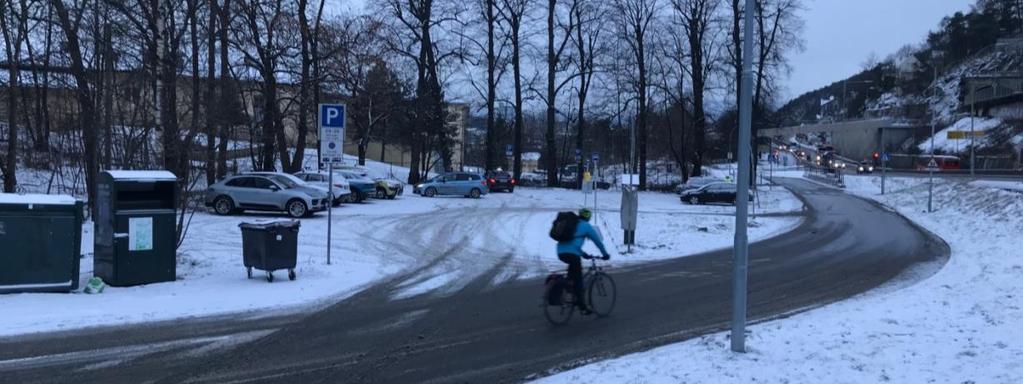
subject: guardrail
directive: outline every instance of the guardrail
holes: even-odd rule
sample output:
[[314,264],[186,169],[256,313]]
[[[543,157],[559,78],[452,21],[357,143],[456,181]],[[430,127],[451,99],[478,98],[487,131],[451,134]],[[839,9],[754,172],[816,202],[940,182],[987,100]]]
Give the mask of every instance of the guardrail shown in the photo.
[[844,174],[839,170],[811,164],[807,164],[804,168],[804,177],[809,179],[841,188],[845,188],[844,179]]

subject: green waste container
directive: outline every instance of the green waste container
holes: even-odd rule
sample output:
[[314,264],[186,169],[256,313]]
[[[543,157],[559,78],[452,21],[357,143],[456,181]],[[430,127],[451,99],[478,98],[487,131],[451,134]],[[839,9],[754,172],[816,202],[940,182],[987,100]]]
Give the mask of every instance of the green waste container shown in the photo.
[[0,293],[29,292],[67,292],[78,289],[81,252],[81,230],[84,217],[83,203],[69,196],[61,195],[0,194],[0,250]]
[[295,268],[297,263],[297,239],[300,226],[300,222],[293,220],[269,220],[238,224],[242,231],[243,247],[243,263],[246,268],[248,277],[251,278],[253,268],[265,271],[267,282],[273,282],[274,278],[273,271],[287,269],[289,280],[296,280]]
[[176,251],[177,235],[176,228],[177,176],[167,171],[104,171],[99,175],[96,201],[94,274],[112,286],[129,286],[172,281],[176,280]]

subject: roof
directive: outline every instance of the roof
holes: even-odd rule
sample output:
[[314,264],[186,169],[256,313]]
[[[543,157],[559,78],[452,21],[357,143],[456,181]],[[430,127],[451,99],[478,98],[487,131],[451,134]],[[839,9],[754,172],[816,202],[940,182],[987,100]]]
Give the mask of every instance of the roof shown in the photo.
[[164,170],[109,170],[103,172],[110,175],[115,180],[139,179],[144,180],[167,180],[176,181],[177,177],[171,172]]
[[537,161],[541,158],[541,153],[537,152],[526,152],[522,153],[522,160],[531,161]]
[[18,204],[23,205],[27,204],[48,205],[73,205],[76,203],[76,199],[68,195],[27,194],[22,194],[0,193],[0,204]]

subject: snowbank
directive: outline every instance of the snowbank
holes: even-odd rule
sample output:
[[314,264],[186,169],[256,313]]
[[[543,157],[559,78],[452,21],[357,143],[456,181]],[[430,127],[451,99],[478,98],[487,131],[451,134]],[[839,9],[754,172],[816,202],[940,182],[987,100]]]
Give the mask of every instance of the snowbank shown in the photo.
[[943,182],[935,187],[937,213],[925,214],[927,187],[925,179],[889,178],[890,194],[879,196],[879,177],[847,177],[848,191],[884,203],[947,240],[953,252],[949,263],[932,277],[900,290],[881,289],[795,316],[750,327],[749,352],[741,355],[729,352],[727,333],[719,333],[611,360],[596,363],[540,380],[544,383],[570,383],[582,380],[612,383],[676,383],[683,382],[750,383],[869,383],[886,382],[909,383],[1023,383],[1023,307],[1019,305],[1023,289],[1023,255],[1019,248],[1019,234],[1023,232],[1023,199],[1020,194],[984,188],[953,181]]

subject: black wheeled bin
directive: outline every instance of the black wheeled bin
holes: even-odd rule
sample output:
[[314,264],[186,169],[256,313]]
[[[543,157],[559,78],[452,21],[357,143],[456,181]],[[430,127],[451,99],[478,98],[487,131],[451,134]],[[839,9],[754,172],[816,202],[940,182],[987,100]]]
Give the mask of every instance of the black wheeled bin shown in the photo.
[[83,203],[69,196],[60,195],[0,194],[0,263],[0,293],[29,292],[67,292],[78,289],[81,252],[81,233],[84,216]]
[[177,234],[176,230],[177,176],[167,171],[136,171],[113,170],[102,172],[99,176],[96,201],[94,274],[112,286],[129,286],[172,281],[176,280],[176,256]]
[[295,280],[296,276],[295,269],[297,261],[297,247],[300,222],[293,220],[269,220],[238,224],[242,231],[243,249],[243,261],[249,278],[251,278],[253,268],[265,271],[267,282],[274,282],[273,271],[287,269],[289,280]]

